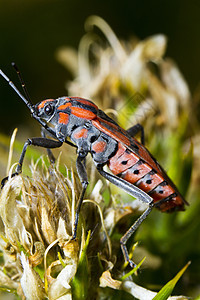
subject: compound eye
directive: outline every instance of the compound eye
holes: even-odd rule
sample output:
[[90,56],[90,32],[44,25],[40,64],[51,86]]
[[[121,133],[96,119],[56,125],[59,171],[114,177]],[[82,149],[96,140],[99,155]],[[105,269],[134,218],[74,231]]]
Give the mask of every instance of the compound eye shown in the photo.
[[44,109],[44,112],[49,116],[53,114],[55,107],[51,104],[47,104]]

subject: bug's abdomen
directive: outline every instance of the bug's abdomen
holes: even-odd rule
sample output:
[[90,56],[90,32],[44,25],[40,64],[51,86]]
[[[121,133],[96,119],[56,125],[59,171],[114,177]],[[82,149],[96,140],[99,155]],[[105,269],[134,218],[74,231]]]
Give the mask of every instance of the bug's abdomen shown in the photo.
[[118,149],[114,156],[110,158],[108,162],[108,166],[112,173],[137,186],[142,190],[149,194],[157,204],[157,208],[162,211],[184,210],[184,201],[179,193],[175,187],[171,185],[166,174],[162,174],[162,172],[159,172],[153,168],[147,163],[134,153],[130,151],[124,146],[120,143],[118,143]]

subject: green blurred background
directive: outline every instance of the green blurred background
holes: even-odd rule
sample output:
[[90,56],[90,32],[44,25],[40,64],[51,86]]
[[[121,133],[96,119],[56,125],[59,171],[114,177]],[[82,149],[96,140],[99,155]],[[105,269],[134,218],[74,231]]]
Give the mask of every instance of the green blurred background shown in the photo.
[[[167,56],[172,57],[178,64],[190,87],[193,94],[198,87],[200,76],[200,61],[199,57],[200,49],[200,1],[182,1],[178,0],[170,1],[126,0],[120,1],[106,0],[96,1],[86,0],[82,1],[78,0],[71,1],[63,0],[0,0],[0,66],[6,73],[19,87],[19,83],[15,73],[10,65],[12,61],[16,62],[22,73],[33,102],[35,103],[45,98],[62,96],[67,94],[64,85],[71,75],[55,60],[55,52],[60,46],[69,45],[77,48],[80,39],[84,33],[84,23],[87,17],[93,14],[99,15],[107,21],[118,37],[126,39],[134,35],[141,39],[156,33],[165,33],[168,38]],[[4,80],[0,78],[1,111],[0,118],[0,130],[5,133],[10,134],[14,127],[18,126],[23,122],[30,121],[29,113],[24,105],[8,86]]]

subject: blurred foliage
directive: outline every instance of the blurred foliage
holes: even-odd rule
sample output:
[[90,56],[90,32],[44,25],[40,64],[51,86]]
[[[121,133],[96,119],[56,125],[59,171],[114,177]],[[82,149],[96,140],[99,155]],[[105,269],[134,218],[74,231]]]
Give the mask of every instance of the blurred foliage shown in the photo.
[[[133,37],[129,40],[120,41],[107,23],[102,19],[96,16],[91,16],[86,23],[87,34],[81,39],[78,51],[69,47],[59,48],[56,54],[58,61],[62,63],[72,75],[73,80],[67,82],[66,86],[69,94],[90,98],[113,118],[117,120],[124,129],[138,122],[144,126],[145,132],[146,145],[172,178],[190,205],[186,207],[186,211],[170,214],[165,214],[155,210],[151,213],[128,243],[130,251],[134,241],[140,241],[133,253],[133,260],[138,263],[146,256],[138,276],[134,275],[121,285],[120,279],[128,270],[124,268],[123,259],[119,244],[119,239],[125,232],[141,212],[142,208],[137,200],[130,202],[130,197],[115,186],[108,184],[101,178],[104,187],[98,187],[97,175],[88,177],[92,179],[88,190],[88,197],[98,202],[104,215],[105,227],[109,235],[105,238],[105,230],[98,228],[97,223],[101,222],[96,210],[89,213],[86,218],[82,218],[82,251],[88,247],[88,256],[82,255],[82,266],[78,266],[77,260],[73,262],[80,272],[85,272],[87,278],[83,278],[83,290],[87,285],[91,295],[89,299],[136,299],[153,299],[155,293],[150,290],[158,291],[178,273],[189,260],[191,263],[172,293],[197,297],[200,291],[200,238],[199,234],[200,224],[199,214],[200,210],[199,192],[200,170],[199,160],[200,144],[199,122],[194,109],[199,105],[194,100],[191,94],[187,83],[176,65],[172,60],[165,57],[167,39],[164,35],[156,35],[141,41]],[[63,175],[74,183],[71,176],[66,174],[62,166],[65,162],[68,167],[75,166],[73,162],[69,165],[69,152],[63,150],[60,166],[59,181],[52,183],[50,177],[52,171],[47,172],[44,178],[36,172],[36,167],[32,167],[28,174],[34,178],[35,173],[37,182],[44,182],[45,189],[52,191],[51,184],[59,186],[63,179],[63,187],[66,183]],[[8,137],[1,135],[1,166],[5,169],[9,143]],[[35,162],[42,153],[38,150],[30,149],[26,157],[26,164],[27,168],[33,158]],[[16,141],[14,148],[14,157],[12,161],[16,161],[23,145]],[[89,245],[84,234],[89,229],[93,230],[95,237],[91,238]],[[109,238],[112,245],[112,257],[109,256]],[[94,174],[94,170],[89,160],[88,169]],[[40,160],[40,164],[47,170],[46,163]],[[73,282],[74,288],[79,277],[77,272],[77,277]],[[135,291],[141,291],[141,296],[136,297]],[[130,285],[134,291],[132,294],[126,285]],[[163,290],[159,299],[165,299]],[[104,195],[106,199],[106,205],[102,205]],[[23,266],[26,266],[26,259],[22,258]],[[75,153],[70,153],[73,157],[75,162]],[[29,170],[24,168],[23,175]],[[70,195],[74,193],[72,185]],[[22,275],[23,271],[16,273]],[[94,206],[90,203],[88,207]],[[60,265],[56,257],[56,262]],[[31,253],[32,249],[27,251]]]

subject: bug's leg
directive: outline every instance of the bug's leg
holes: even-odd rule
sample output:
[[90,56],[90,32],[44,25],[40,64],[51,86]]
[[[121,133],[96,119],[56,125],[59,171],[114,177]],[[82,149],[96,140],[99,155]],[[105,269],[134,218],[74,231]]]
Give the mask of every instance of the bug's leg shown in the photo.
[[153,200],[150,196],[140,189],[132,184],[112,174],[106,172],[101,165],[97,166],[97,168],[101,175],[114,184],[132,196],[148,204],[148,207],[144,212],[135,222],[122,237],[120,240],[121,246],[121,247],[125,260],[128,261],[131,267],[134,267],[135,265],[132,260],[129,259],[128,251],[126,245],[126,244],[128,240],[131,236],[137,229],[139,226],[149,214],[154,206]]
[[153,203],[151,203],[147,209],[144,212],[134,223],[121,238],[120,241],[122,251],[126,261],[128,261],[131,267],[134,268],[136,266],[133,261],[129,259],[129,256],[128,251],[126,245],[126,244],[128,240],[137,229],[143,221],[144,221],[151,211],[153,207]]
[[141,132],[141,142],[144,146],[145,142],[145,140],[144,129],[142,125],[138,123],[138,124],[135,125],[126,130],[127,133],[133,137],[139,132]]
[[[12,178],[13,177],[21,173],[22,169],[22,166],[27,148],[30,145],[42,147],[47,148],[56,148],[60,147],[63,143],[60,141],[53,140],[46,138],[40,137],[38,138],[32,138],[27,140],[24,145],[19,161],[15,171],[16,172],[12,174]],[[8,177],[5,177],[1,182],[1,187],[2,189],[5,184],[5,183],[8,179]]]
[[[52,152],[50,148],[47,148],[47,153],[49,160],[52,164],[54,164],[56,160],[55,157]],[[41,129],[41,136],[44,138],[46,138],[46,135],[45,130],[42,126]]]
[[77,234],[77,230],[79,217],[80,209],[82,204],[86,189],[88,185],[88,181],[87,174],[85,166],[85,159],[87,155],[87,152],[83,151],[78,152],[78,156],[76,162],[76,166],[79,178],[81,182],[82,188],[81,194],[80,194],[77,205],[76,209],[75,216],[74,226],[72,239],[75,239]]

